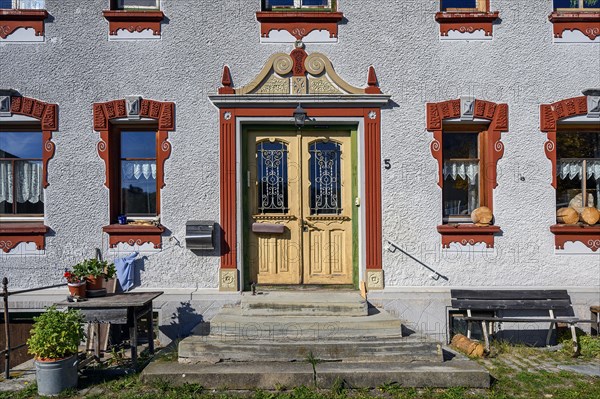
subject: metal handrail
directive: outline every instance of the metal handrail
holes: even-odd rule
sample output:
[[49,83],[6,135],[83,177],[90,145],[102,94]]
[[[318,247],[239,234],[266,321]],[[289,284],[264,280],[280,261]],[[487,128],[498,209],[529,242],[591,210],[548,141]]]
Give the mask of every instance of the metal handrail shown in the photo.
[[67,285],[66,283],[47,286],[21,290],[10,292],[8,290],[8,278],[4,277],[2,281],[2,291],[4,314],[4,325],[6,341],[4,350],[0,351],[0,357],[3,353],[5,357],[5,379],[10,379],[10,352],[26,346],[26,344],[22,344],[15,347],[11,347],[10,332],[10,323],[8,301],[9,296],[54,288],[63,287]]
[[401,252],[425,268],[432,272],[431,278],[438,282],[440,278],[448,282],[449,278],[445,276],[438,272],[415,257],[403,249],[397,244],[387,239],[388,246],[387,244],[387,250],[393,253],[397,250]]

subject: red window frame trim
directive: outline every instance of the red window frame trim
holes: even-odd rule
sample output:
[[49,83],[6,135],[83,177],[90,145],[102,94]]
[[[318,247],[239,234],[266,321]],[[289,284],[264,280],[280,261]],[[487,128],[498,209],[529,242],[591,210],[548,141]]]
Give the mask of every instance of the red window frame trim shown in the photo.
[[562,38],[565,31],[573,31],[578,30],[593,41],[600,35],[600,12],[596,11],[554,11],[548,16],[548,20],[553,24],[553,30],[554,38]]
[[160,10],[147,10],[143,11],[123,10],[104,10],[103,13],[104,18],[109,22],[109,36],[116,36],[119,30],[126,30],[132,33],[137,32],[141,32],[145,30],[151,30],[154,36],[161,36],[161,23],[164,18],[164,13]]
[[[105,165],[105,180],[104,185],[109,189],[110,197],[110,218],[111,224],[102,228],[109,236],[109,244],[112,249],[120,243],[131,245],[141,245],[145,243],[152,243],[156,249],[161,248],[161,237],[166,228],[159,226],[149,226],[121,225],[115,224],[118,214],[120,203],[115,203],[115,191],[110,189],[116,184],[113,164],[111,164],[115,147],[111,146],[114,121],[118,119],[128,118],[126,107],[126,99],[93,104],[94,130],[100,133],[100,140],[97,146],[98,153]],[[158,141],[157,148],[157,202],[160,197],[160,190],[165,187],[164,176],[164,163],[170,156],[172,147],[168,139],[168,134],[175,130],[175,103],[141,99],[139,117],[156,120]],[[146,121],[140,121],[140,125],[147,125]],[[157,210],[160,215],[160,209]]]
[[0,38],[5,39],[19,28],[31,28],[35,30],[36,36],[45,36],[45,20],[49,15],[46,10],[2,9],[0,9]]
[[[10,113],[29,117],[39,121],[42,132],[43,147],[42,156],[42,161],[43,167],[42,176],[43,188],[49,187],[48,178],[48,166],[49,160],[53,158],[55,153],[55,144],[51,141],[52,137],[52,133],[58,131],[58,104],[45,102],[32,98],[15,95],[10,97]],[[35,243],[37,250],[45,250],[45,236],[50,229],[42,222],[38,223],[26,222],[2,222],[0,225],[0,249],[6,253],[10,252],[14,248],[21,243],[31,242]]]
[[[498,103],[475,99],[474,108],[474,117],[489,121],[487,142],[484,151],[484,158],[487,164],[486,177],[483,181],[483,188],[487,201],[485,205],[493,211],[493,191],[498,186],[497,179],[497,164],[504,154],[504,145],[501,140],[501,132],[508,132],[509,122],[508,116],[509,110],[508,104]],[[438,186],[443,189],[443,120],[461,118],[461,103],[460,99],[435,103],[427,103],[427,131],[434,133],[431,145],[431,153],[438,163]],[[438,226],[437,230],[442,236],[442,244],[445,249],[452,243],[457,243],[461,245],[480,243],[485,243],[488,248],[494,248],[494,235],[501,232],[499,226],[454,225],[443,224]]]

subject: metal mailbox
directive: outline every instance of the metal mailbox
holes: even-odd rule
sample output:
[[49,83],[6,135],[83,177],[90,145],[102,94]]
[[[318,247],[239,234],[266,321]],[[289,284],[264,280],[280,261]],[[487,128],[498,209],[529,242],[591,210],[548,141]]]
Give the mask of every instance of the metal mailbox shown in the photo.
[[212,221],[203,221],[191,220],[186,223],[186,248],[192,250],[214,250],[215,248],[214,240],[215,230],[215,223]]

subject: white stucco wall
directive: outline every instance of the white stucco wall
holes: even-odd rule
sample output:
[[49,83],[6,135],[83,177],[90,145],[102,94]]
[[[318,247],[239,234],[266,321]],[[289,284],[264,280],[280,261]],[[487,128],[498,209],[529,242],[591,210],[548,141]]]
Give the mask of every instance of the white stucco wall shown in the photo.
[[[339,3],[347,21],[340,25],[338,44],[307,44],[307,52],[322,52],[331,59],[339,75],[358,87],[365,85],[368,65],[375,66],[383,93],[391,94],[393,102],[382,114],[382,159],[391,159],[392,169],[382,169],[383,211],[383,240],[395,241],[415,258],[449,278],[435,281],[430,272],[409,257],[383,251],[386,287],[529,286],[598,288],[600,284],[600,254],[575,256],[555,255],[554,238],[549,229],[555,218],[554,189],[550,186],[551,166],[544,153],[545,135],[539,131],[539,105],[580,95],[583,88],[600,87],[600,44],[553,44],[552,26],[547,19],[552,1],[492,0],[492,8],[500,11],[501,23],[495,25],[492,41],[439,41],[439,25],[433,20],[438,1],[344,0]],[[261,2],[242,0],[212,2],[186,0],[162,1],[168,22],[162,26],[162,40],[109,42],[107,36],[108,24],[100,12],[107,7],[108,1],[47,0],[47,8],[53,19],[46,24],[46,42],[35,44],[0,44],[0,87],[16,89],[23,95],[59,104],[59,130],[54,136],[56,154],[49,164],[49,186],[46,192],[46,224],[52,228],[44,254],[23,257],[0,254],[0,276],[8,276],[14,289],[61,282],[63,270],[108,244],[101,228],[108,223],[108,192],[103,186],[105,168],[96,151],[98,136],[92,125],[92,103],[123,98],[130,95],[176,103],[176,131],[170,135],[173,151],[165,166],[166,186],[162,191],[162,223],[172,232],[163,237],[163,252],[151,254],[143,261],[140,283],[143,288],[166,288],[209,289],[218,287],[218,256],[198,256],[168,240],[171,234],[183,243],[186,220],[203,219],[219,221],[219,167],[218,112],[206,96],[219,88],[223,64],[229,64],[236,87],[251,81],[272,53],[292,51],[289,44],[260,44],[259,26],[254,15]],[[495,218],[504,231],[492,253],[466,255],[442,254],[437,225],[441,223],[442,190],[437,186],[437,164],[429,150],[432,135],[425,130],[425,103],[458,98],[461,94],[509,105],[510,132],[503,134],[505,154],[498,164],[498,187],[494,193]]]

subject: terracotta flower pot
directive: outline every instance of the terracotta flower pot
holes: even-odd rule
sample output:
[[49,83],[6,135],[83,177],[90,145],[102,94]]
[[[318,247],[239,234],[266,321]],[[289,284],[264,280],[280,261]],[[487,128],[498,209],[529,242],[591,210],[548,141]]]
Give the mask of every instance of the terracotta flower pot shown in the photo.
[[84,282],[74,283],[68,283],[68,287],[70,292],[70,295],[76,297],[85,298],[86,296],[86,281],[82,281]]
[[97,277],[91,276],[91,275],[87,277],[87,290],[99,290],[103,288],[104,288],[104,286],[105,280],[103,276]]

